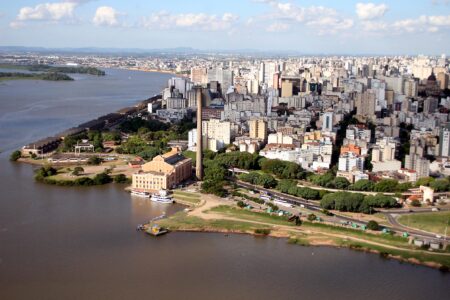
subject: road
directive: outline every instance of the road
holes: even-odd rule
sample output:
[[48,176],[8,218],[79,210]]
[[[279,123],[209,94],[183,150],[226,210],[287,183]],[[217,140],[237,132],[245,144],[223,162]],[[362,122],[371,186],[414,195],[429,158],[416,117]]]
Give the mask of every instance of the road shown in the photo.
[[[399,214],[397,213],[413,213],[430,212],[431,209],[425,210],[416,209],[411,212],[408,210],[399,210],[386,212],[386,211],[383,212],[387,217],[392,226],[383,226],[391,231],[400,232],[408,232],[408,234],[419,239],[430,241],[440,242],[443,240],[436,238],[435,234],[420,231],[405,227],[398,223],[396,219],[392,215],[392,213]],[[280,199],[284,200],[292,204],[299,206],[303,205],[307,209],[314,211],[321,212],[322,210],[318,203],[301,198],[289,195],[270,189],[266,189],[262,187],[246,183],[238,180],[233,180],[237,185],[246,189],[255,190],[259,192],[265,192],[275,196]],[[336,215],[329,221],[335,223],[343,221],[366,225],[367,222],[345,216]]]

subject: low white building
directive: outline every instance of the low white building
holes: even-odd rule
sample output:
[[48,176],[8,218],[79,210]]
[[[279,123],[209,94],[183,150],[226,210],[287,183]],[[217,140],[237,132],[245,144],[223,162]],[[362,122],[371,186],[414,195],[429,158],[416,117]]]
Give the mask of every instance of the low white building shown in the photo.
[[275,144],[286,145],[290,145],[294,144],[294,139],[290,136],[284,134],[280,132],[276,132],[278,133],[269,134],[268,137],[268,144]]

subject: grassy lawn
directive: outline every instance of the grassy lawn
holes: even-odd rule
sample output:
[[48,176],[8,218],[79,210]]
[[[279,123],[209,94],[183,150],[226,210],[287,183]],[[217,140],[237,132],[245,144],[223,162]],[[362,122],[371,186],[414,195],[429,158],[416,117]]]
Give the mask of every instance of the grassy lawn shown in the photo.
[[[450,266],[450,256],[446,256],[427,252],[416,252],[408,251],[416,248],[408,244],[407,239],[401,237],[384,234],[376,234],[348,228],[333,226],[321,223],[303,222],[301,228],[313,230],[315,232],[291,232],[291,237],[288,242],[294,244],[304,245],[306,246],[321,240],[332,245],[337,245],[347,247],[358,250],[365,250],[370,249],[379,251],[382,256],[389,254],[407,259],[415,259],[422,262],[436,262],[446,266]],[[229,231],[247,233],[254,233],[256,229],[270,229],[270,225],[286,225],[295,226],[288,222],[286,218],[264,213],[260,213],[223,205],[212,208],[209,212],[219,213],[231,217],[242,220],[243,221],[223,220],[207,220],[197,217],[189,216],[184,212],[179,212],[169,218],[158,221],[159,225],[172,230],[191,230],[200,231],[204,230]],[[357,241],[335,236],[330,236],[330,234],[337,234],[364,239],[367,241]],[[377,242],[381,244],[395,246],[403,249],[392,249],[379,245],[374,245],[369,242]],[[267,224],[250,223],[251,221],[258,222],[262,222]]]
[[[450,212],[437,212],[433,213],[421,213],[401,216],[398,218],[398,222],[405,226],[415,228],[426,231],[431,232],[442,235],[444,235],[446,226],[450,220]],[[447,233],[448,235],[450,232],[450,228]]]
[[231,217],[242,219],[250,221],[261,222],[274,225],[296,226],[292,223],[288,222],[287,217],[275,215],[273,215],[266,213],[253,212],[253,211],[222,205],[223,206],[218,206],[211,209],[210,212],[219,213]]
[[402,247],[413,249],[414,247],[408,244],[408,239],[399,236],[388,234],[378,234],[372,233],[358,229],[336,226],[321,223],[313,222],[315,223],[308,222],[304,222],[302,226],[305,228],[310,228],[313,230],[317,230],[324,233],[339,234],[364,239],[375,242],[380,243],[388,244],[393,246]]
[[267,226],[258,224],[252,224],[247,222],[243,222],[226,220],[205,220],[197,217],[189,216],[183,212],[178,212],[169,218],[157,221],[159,225],[167,228],[171,230],[206,230],[210,229],[215,230],[229,230],[239,232],[254,232],[255,229],[262,229],[267,228]]
[[367,221],[373,220],[379,223],[380,225],[389,226],[390,224],[387,219],[385,215],[381,213],[377,213],[370,215],[365,214],[361,213],[343,212],[335,211],[337,212],[332,211],[338,215],[340,215],[350,217],[356,219],[360,219],[358,220],[369,222]]
[[178,201],[186,202],[194,204],[199,204],[201,200],[200,199],[200,194],[196,193],[192,193],[179,191],[175,190],[174,192],[174,196],[175,200],[180,200]]
[[408,251],[407,249],[403,250],[392,249],[381,247],[383,246],[373,245],[368,243],[353,241],[347,241],[341,240],[341,246],[345,246],[355,250],[362,249],[360,250],[366,249],[370,249],[375,250],[380,252],[380,255],[385,254],[389,254],[395,256],[399,256],[406,259],[416,259],[422,262],[436,262],[445,266],[450,267],[450,256],[437,255],[432,253],[426,253],[420,252],[422,253]]
[[[356,229],[331,225],[315,222],[303,222],[301,226],[303,228],[310,228],[311,230],[320,231],[324,233],[337,234],[341,234],[369,240],[374,242],[385,243],[394,246],[405,247],[410,249],[414,248],[408,244],[408,239],[403,237],[386,234],[376,234]],[[212,208],[212,209],[209,211],[222,214],[226,216],[237,218],[250,221],[261,222],[274,225],[279,225],[296,226],[292,223],[287,221],[287,218],[283,216],[273,215],[236,208],[228,206],[220,206]]]

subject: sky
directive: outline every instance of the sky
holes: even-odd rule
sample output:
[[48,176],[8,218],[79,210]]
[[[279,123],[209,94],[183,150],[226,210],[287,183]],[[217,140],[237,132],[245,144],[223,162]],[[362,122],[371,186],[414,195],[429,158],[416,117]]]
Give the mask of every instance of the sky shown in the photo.
[[344,0],[201,0],[47,0],[0,0],[0,46],[21,46],[59,48],[97,47],[104,48],[138,48],[145,49],[187,47],[205,50],[229,50],[252,49],[264,51],[294,51],[306,54],[420,54],[437,55],[450,52],[450,0],[386,0],[382,1]]

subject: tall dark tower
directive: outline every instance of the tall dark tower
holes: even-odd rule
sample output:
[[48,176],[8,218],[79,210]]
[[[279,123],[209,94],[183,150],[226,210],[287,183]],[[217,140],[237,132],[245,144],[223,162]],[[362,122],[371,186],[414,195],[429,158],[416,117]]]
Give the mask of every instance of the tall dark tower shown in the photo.
[[202,89],[200,86],[196,86],[198,87],[195,87],[196,94],[197,110],[197,138],[196,165],[196,174],[197,180],[201,181],[203,177],[203,174],[202,149]]

